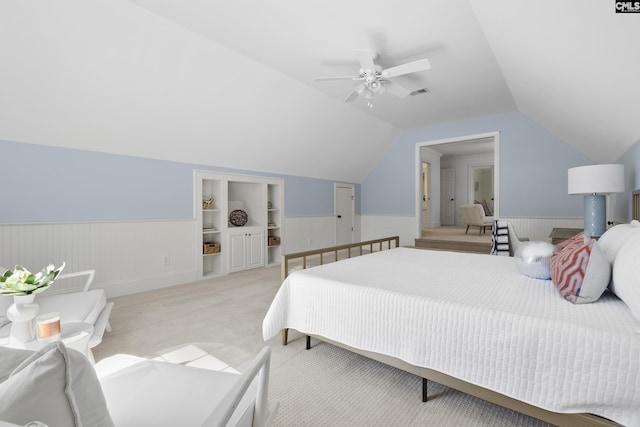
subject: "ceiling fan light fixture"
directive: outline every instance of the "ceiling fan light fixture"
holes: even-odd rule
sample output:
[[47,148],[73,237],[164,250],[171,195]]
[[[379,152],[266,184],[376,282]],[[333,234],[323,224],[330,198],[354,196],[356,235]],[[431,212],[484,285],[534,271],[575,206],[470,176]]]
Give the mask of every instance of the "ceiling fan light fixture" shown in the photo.
[[346,98],[344,102],[353,102],[359,95],[368,100],[372,99],[375,94],[380,94],[386,91],[400,98],[404,98],[409,95],[415,95],[429,91],[424,89],[412,92],[401,85],[390,80],[395,77],[418,72],[430,69],[430,64],[427,59],[423,59],[385,68],[373,61],[377,58],[376,54],[369,50],[356,50],[360,66],[358,76],[343,76],[316,78],[316,80],[336,80],[343,79],[357,81],[357,85]]

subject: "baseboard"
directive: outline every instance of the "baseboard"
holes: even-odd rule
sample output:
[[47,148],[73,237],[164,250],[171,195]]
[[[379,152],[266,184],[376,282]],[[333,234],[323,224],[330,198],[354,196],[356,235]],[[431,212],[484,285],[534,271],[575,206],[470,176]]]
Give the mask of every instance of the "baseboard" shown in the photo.
[[195,268],[185,270],[166,273],[129,280],[99,284],[94,284],[93,288],[101,288],[105,290],[107,298],[111,298],[128,295],[180,285],[191,283],[197,281],[197,273]]

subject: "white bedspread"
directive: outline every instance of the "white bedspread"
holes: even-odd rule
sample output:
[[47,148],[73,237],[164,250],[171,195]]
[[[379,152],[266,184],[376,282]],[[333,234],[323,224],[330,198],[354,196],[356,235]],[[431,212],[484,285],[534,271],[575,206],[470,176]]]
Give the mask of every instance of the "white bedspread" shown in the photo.
[[628,308],[612,294],[606,293],[597,303],[574,305],[561,298],[550,281],[529,278],[519,273],[512,258],[472,254],[397,248],[292,273],[281,286],[263,322],[263,339],[270,339],[284,328],[292,328],[304,333],[315,334],[360,349],[392,356],[414,365],[430,368],[552,411],[571,413],[593,413],[629,426],[640,426],[640,339]]

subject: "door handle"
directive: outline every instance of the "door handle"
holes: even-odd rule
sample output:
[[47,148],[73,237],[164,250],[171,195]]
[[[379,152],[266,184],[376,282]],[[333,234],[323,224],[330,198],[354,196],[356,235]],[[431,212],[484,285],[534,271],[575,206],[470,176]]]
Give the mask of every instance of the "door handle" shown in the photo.
[[341,215],[337,215],[337,218],[341,218],[342,216]]
[[454,198],[451,198],[450,201],[454,201]]

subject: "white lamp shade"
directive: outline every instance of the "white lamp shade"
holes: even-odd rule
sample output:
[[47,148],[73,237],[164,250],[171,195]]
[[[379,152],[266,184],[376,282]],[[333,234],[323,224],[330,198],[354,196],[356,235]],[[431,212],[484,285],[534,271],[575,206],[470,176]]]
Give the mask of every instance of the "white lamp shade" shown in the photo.
[[618,164],[605,164],[603,165],[592,165],[572,168],[568,170],[568,194],[600,194],[624,192],[624,165]]

